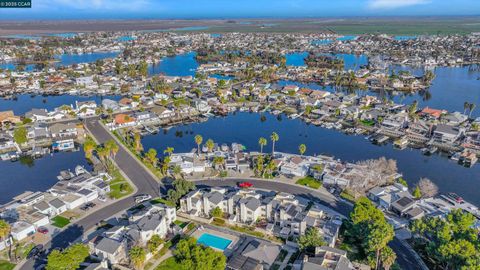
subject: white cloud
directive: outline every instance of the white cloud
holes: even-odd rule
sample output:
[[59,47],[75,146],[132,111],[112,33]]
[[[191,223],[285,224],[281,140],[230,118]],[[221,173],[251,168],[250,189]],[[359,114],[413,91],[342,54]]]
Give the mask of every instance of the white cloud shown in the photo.
[[369,9],[392,9],[409,6],[420,5],[427,4],[431,2],[431,0],[369,0],[368,5]]

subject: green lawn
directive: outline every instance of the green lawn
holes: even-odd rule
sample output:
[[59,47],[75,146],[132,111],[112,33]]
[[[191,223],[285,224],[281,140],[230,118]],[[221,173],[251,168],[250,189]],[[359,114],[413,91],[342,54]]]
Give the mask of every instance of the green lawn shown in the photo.
[[311,188],[317,189],[321,187],[322,186],[322,182],[310,176],[309,176],[302,178],[298,180],[297,180],[296,184],[297,184],[310,187]]
[[0,260],[0,270],[10,270],[14,269],[15,266],[16,265],[9,262],[4,260]]
[[180,264],[177,263],[174,257],[170,257],[162,262],[161,263],[155,270],[180,270],[185,268]]
[[355,197],[347,191],[346,192],[345,190],[340,193],[340,197],[351,202],[355,202]]
[[179,226],[179,227],[183,229],[186,225],[187,227],[188,222],[183,222],[179,220],[175,220],[174,223]]
[[113,179],[112,180],[109,184],[110,188],[109,197],[113,199],[118,199],[128,195],[132,193],[133,189],[131,185],[124,178],[121,174],[118,169],[116,169],[111,172],[110,172]]
[[161,203],[171,207],[176,207],[175,203],[172,202],[162,198],[155,198],[150,201],[151,204],[156,204]]
[[58,228],[62,228],[66,226],[70,223],[69,219],[66,218],[62,216],[57,216],[53,218],[52,219],[52,225],[58,227]]
[[368,126],[374,126],[375,124],[376,123],[372,120],[362,120],[360,121],[363,125]]

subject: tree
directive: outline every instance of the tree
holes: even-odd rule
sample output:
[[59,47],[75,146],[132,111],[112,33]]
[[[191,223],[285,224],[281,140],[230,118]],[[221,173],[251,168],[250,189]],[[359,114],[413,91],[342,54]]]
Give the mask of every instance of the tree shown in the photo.
[[393,226],[386,222],[380,222],[369,226],[369,230],[366,243],[368,251],[375,252],[375,256],[376,258],[375,263],[376,269],[378,269],[380,256],[381,252],[394,237],[394,231]]
[[142,247],[136,246],[134,247],[132,247],[129,252],[129,256],[131,264],[137,269],[142,269],[143,267],[143,265],[146,259],[146,252]]
[[150,148],[145,155],[145,158],[147,162],[148,162],[155,167],[156,167],[158,162],[157,151],[155,149],[151,148]]
[[119,147],[117,143],[112,139],[108,140],[104,143],[105,147],[109,153],[110,158],[111,157],[115,157],[119,150]]
[[4,220],[0,219],[0,239],[4,239],[6,237],[10,234],[10,230],[11,228],[9,223],[8,223]]
[[472,113],[476,106],[474,103],[470,103],[469,106],[469,118],[471,118]]
[[417,185],[413,192],[413,196],[417,199],[420,199],[422,196],[421,190],[420,189],[418,185]]
[[197,245],[197,242],[195,238],[190,237],[185,239],[180,240],[175,249],[173,253],[177,262],[185,268],[183,269],[195,269],[210,270],[225,269],[226,265],[226,258],[222,252],[216,251],[209,247],[206,247],[202,245]]
[[299,237],[297,241],[300,250],[302,251],[306,251],[312,253],[314,252],[315,248],[316,247],[321,246],[326,244],[323,238],[320,234],[318,229],[314,227],[311,227],[306,230],[305,234]]
[[470,104],[468,102],[464,102],[464,106],[463,104],[464,110],[464,114],[466,114],[466,112],[469,108]]
[[13,133],[14,140],[17,144],[21,144],[20,145],[25,143],[28,141],[27,134],[27,130],[24,126],[20,126],[14,130],[14,135]]
[[197,145],[198,151],[198,155],[200,155],[200,146],[203,141],[203,137],[200,135],[196,135],[194,138],[195,142]]
[[172,169],[173,174],[175,177],[176,178],[178,177],[176,176],[181,176],[182,172],[182,170],[180,166],[179,165],[175,165]]
[[408,184],[406,180],[403,178],[401,177],[397,180],[398,182],[399,183],[408,188]]
[[394,263],[397,257],[395,253],[391,248],[387,246],[382,251],[380,257],[380,259],[382,266],[385,270],[389,270],[390,268]]
[[85,260],[89,255],[89,250],[87,246],[82,244],[75,244],[62,251],[56,250],[53,251],[48,255],[47,260],[46,270],[74,270],[79,268],[81,263],[85,261]]
[[96,149],[97,145],[94,140],[90,137],[87,137],[87,138],[83,146],[84,152],[85,152],[85,156],[87,159],[91,159],[93,152]]
[[150,253],[154,253],[163,242],[163,239],[159,236],[161,235],[156,234],[151,237],[151,238],[147,243],[147,247]]
[[263,154],[263,147],[267,145],[267,139],[263,137],[260,137],[258,143],[260,146],[261,154]]
[[306,145],[304,144],[300,144],[298,150],[299,148],[299,151],[300,155],[304,156],[303,155],[306,151]]
[[173,188],[168,190],[167,195],[168,200],[173,203],[177,204],[179,199],[192,190],[194,190],[196,187],[194,183],[181,178],[174,180],[172,184]]
[[223,216],[223,212],[218,206],[216,207],[212,210],[211,209],[211,213],[210,213],[212,217],[221,217]]
[[419,187],[422,196],[426,198],[434,197],[434,196],[438,194],[438,188],[430,179],[426,178],[421,178],[418,184],[418,189]]
[[214,141],[212,139],[208,139],[205,144],[209,152],[212,152],[214,148]]
[[279,135],[275,132],[272,132],[271,136],[270,137],[270,138],[272,142],[272,155],[274,155],[275,141],[276,143],[279,139]]
[[141,136],[139,132],[135,132],[134,135],[134,144],[135,150],[136,152],[140,152],[143,151],[143,147],[141,141]]
[[102,162],[102,163],[106,164],[107,160],[107,156],[109,155],[109,150],[106,148],[101,146],[97,146],[96,150],[97,154]]
[[173,154],[174,150],[174,148],[172,147],[167,147],[164,151],[164,152],[162,153],[167,154],[170,156]]

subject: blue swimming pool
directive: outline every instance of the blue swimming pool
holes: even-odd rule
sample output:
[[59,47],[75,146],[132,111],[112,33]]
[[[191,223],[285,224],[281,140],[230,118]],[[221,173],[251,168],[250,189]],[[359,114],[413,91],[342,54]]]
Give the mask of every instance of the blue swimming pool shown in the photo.
[[205,245],[214,248],[222,250],[224,250],[229,246],[232,241],[218,236],[207,233],[204,233],[198,238],[197,243]]

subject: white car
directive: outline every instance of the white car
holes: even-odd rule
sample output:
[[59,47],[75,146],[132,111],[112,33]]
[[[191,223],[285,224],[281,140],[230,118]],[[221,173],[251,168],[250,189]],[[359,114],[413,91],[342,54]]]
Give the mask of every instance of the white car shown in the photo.
[[140,203],[144,202],[151,199],[152,198],[151,195],[147,194],[140,194],[142,195],[138,195],[134,197],[135,201],[135,203],[139,204]]

